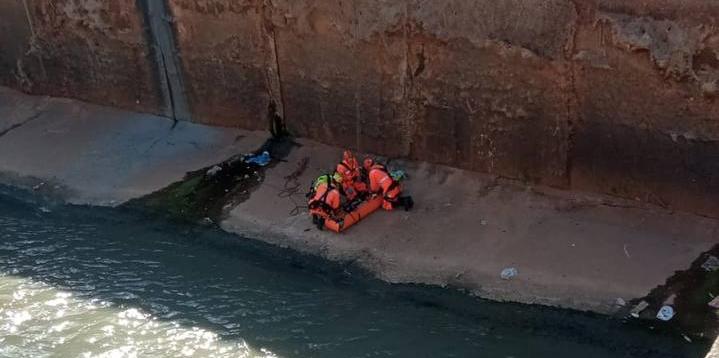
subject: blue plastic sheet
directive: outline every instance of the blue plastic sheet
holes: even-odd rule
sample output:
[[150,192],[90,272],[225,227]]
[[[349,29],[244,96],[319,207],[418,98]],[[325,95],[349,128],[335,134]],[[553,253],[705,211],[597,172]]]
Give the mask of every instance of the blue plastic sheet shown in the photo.
[[244,158],[244,162],[250,164],[255,164],[261,166],[265,166],[269,164],[271,160],[271,158],[268,152],[264,150],[261,154],[253,155],[248,156]]

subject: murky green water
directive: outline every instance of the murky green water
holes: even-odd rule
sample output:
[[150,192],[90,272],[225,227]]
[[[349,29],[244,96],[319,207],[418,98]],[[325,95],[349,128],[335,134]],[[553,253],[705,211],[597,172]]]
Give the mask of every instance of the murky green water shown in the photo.
[[186,356],[209,357],[672,357],[702,357],[708,348],[706,342],[690,344],[677,335],[658,333],[599,316],[521,305],[492,303],[437,289],[406,286],[391,286],[350,273],[345,268],[209,229],[169,223],[124,210],[50,205],[6,188],[0,188],[0,357],[169,357]]

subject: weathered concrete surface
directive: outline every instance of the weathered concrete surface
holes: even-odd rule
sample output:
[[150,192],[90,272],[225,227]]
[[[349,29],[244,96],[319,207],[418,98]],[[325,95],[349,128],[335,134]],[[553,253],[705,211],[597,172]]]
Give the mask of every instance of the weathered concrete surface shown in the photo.
[[170,12],[165,0],[160,1],[152,0],[137,0],[138,9],[142,12],[145,26],[148,34],[147,38],[154,56],[154,62],[159,86],[162,93],[165,115],[176,120],[190,121],[192,119],[185,91],[185,83],[175,39],[175,30]]
[[[618,296],[627,300],[647,294],[677,270],[685,269],[698,255],[714,245],[719,228],[717,220],[662,210],[652,206],[634,207],[630,203],[594,196],[521,186],[513,182],[448,167],[410,161],[400,164],[409,172],[408,191],[417,199],[414,211],[378,212],[343,235],[316,231],[305,212],[292,216],[293,208],[306,204],[303,191],[314,176],[332,167],[340,157],[340,149],[300,139],[301,147],[293,149],[287,159],[264,171],[262,184],[249,193],[249,199],[235,208],[222,226],[227,230],[335,260],[356,262],[386,281],[460,286],[488,298],[543,304],[608,312]],[[0,141],[0,180],[14,184],[28,183],[36,191],[56,186],[69,202],[112,205],[152,192],[182,178],[185,172],[202,168],[259,147],[267,134],[179,122],[175,127],[169,119],[106,108],[64,99],[25,96],[0,87],[0,128],[7,128]],[[309,166],[295,182],[285,180],[305,157],[310,158]],[[520,274],[511,281],[500,281],[498,272],[509,266],[518,268]],[[297,184],[297,193],[289,197],[280,195],[280,191]]]
[[[48,187],[57,185],[61,195],[71,203],[113,205],[148,194],[181,179],[186,172],[221,161],[233,155],[253,150],[264,141],[264,134],[210,127],[184,122],[175,123],[166,118],[123,111],[65,99],[28,96],[0,87],[0,132],[0,156],[0,172],[4,181],[12,180],[14,184],[28,183],[34,186],[44,181]],[[35,178],[27,181],[18,180],[17,176]]]
[[270,57],[272,50],[263,31],[263,14],[258,1],[232,1],[226,0],[218,1],[170,0],[168,2],[175,19],[178,47],[181,52],[189,99],[195,121],[226,126],[237,126],[248,129],[267,129],[269,125],[266,121],[270,98],[268,90],[268,72],[274,64],[274,59]]
[[706,358],[719,358],[719,339],[716,339],[713,344],[711,350],[707,353]]
[[19,60],[24,57],[28,50],[28,44],[31,37],[31,31],[27,19],[26,13],[21,1],[1,1],[0,6],[0,84],[23,86],[28,81],[24,78],[28,75],[24,72],[22,64]]
[[717,5],[703,1],[656,0],[641,3],[603,0],[501,1],[442,1],[411,0],[392,2],[366,0],[340,3],[326,0],[232,2],[221,0],[196,2],[172,1],[196,114],[205,123],[263,128],[271,101],[293,134],[327,143],[442,164],[560,187],[606,193],[714,216],[719,215],[719,200],[716,134],[719,112],[715,99],[719,77]]
[[[516,2],[500,5],[493,1],[467,2],[444,2],[412,1],[387,3],[381,1],[368,0],[348,3],[325,1],[274,1],[272,24],[275,30],[288,127],[299,135],[334,144],[344,144],[367,151],[404,156],[486,172],[556,184],[565,184],[566,106],[563,96],[563,68],[551,61],[562,57],[562,46],[570,35],[573,8],[562,1],[541,2]],[[495,39],[493,34],[505,31],[505,21],[518,24],[505,32],[506,38]],[[538,52],[513,45],[510,41],[533,46]],[[521,16],[534,21],[517,21]]]
[[[448,167],[408,162],[400,163],[409,172],[408,191],[416,200],[414,211],[377,212],[342,235],[317,231],[306,214],[291,216],[294,207],[305,203],[303,188],[315,177],[329,168],[342,156],[339,149],[305,140],[286,160],[265,173],[265,181],[248,200],[236,207],[222,226],[227,230],[335,260],[354,262],[390,282],[417,282],[466,288],[483,297],[607,312],[612,311],[617,298],[630,299],[642,297],[677,271],[688,268],[698,255],[713,246],[719,229],[719,221],[683,214],[675,214],[653,207],[635,207],[630,203],[602,197],[519,186],[514,183]],[[291,174],[304,157],[311,157],[309,168],[299,179],[300,192],[289,198],[279,196],[281,190],[289,186],[285,177]],[[516,267],[520,275],[509,281],[500,280],[499,273],[505,267]]]
[[[268,128],[270,118],[281,118],[293,134],[325,143],[441,164],[562,188],[605,193],[719,218],[719,104],[719,6],[715,1],[695,0],[507,0],[396,1],[368,0],[341,2],[326,0],[167,0],[184,74],[193,119],[203,123],[251,129]],[[139,110],[159,112],[164,104],[159,95],[139,10],[132,1],[80,0],[54,1],[3,1],[0,25],[0,81],[28,91],[72,97]]]
[[566,186],[567,123],[572,117],[567,111],[568,85],[565,66],[561,61],[564,56],[564,46],[573,35],[573,25],[577,16],[571,1],[451,1],[447,2],[413,1],[409,3],[408,18],[414,28],[410,35],[409,50],[413,97],[418,106],[412,140],[412,158],[457,166],[462,168],[561,186]]
[[715,216],[719,213],[719,163],[716,159],[719,152],[719,109],[715,98],[719,77],[719,33],[716,26],[719,19],[719,4],[705,1],[656,1],[633,5],[622,1],[602,1],[597,8],[585,8],[574,46],[574,76],[578,111],[572,138],[571,166],[572,188],[598,191]]
[[405,84],[407,68],[403,26],[405,6],[402,2],[380,2],[371,0],[349,2],[315,1],[273,1],[271,25],[274,30],[287,124],[291,132],[327,143],[340,144],[393,155],[409,155],[409,124],[407,114],[402,108],[407,97]]
[[141,16],[133,0],[66,0],[54,1],[32,0],[10,0],[0,2],[0,85],[10,86],[31,93],[67,97],[144,112],[160,113],[162,105],[156,78],[153,72]]
[[32,97],[20,95],[4,87],[0,87],[0,98],[2,98],[0,105],[0,138],[11,131],[37,118],[48,105],[55,100],[50,97]]

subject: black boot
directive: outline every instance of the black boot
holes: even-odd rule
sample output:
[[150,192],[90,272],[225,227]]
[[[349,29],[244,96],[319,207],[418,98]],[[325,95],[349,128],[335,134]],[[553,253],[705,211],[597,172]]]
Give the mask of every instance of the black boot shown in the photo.
[[405,197],[401,197],[400,200],[402,206],[404,207],[405,211],[409,211],[413,208],[414,204],[413,198],[411,196],[407,196]]

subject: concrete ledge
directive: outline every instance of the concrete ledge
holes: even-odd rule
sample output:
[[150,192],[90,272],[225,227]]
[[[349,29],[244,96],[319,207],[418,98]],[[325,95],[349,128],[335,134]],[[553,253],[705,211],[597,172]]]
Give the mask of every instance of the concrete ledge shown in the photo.
[[[611,313],[617,297],[627,300],[644,296],[678,270],[682,270],[716,242],[719,224],[716,220],[654,208],[609,198],[528,187],[462,170],[415,162],[394,162],[409,173],[408,192],[417,199],[414,211],[377,212],[341,236],[314,229],[304,211],[292,216],[294,207],[305,204],[304,191],[314,177],[333,167],[340,156],[340,149],[300,139],[302,146],[293,150],[287,158],[264,173],[264,182],[221,223],[226,230],[334,260],[353,261],[386,281],[422,283],[465,288],[483,297]],[[0,93],[0,124],[10,129],[0,139],[0,170],[16,177],[33,177],[60,187],[70,203],[112,205],[147,194],[182,178],[183,174],[226,159],[235,154],[254,150],[264,141],[266,134],[203,126],[80,103],[68,100],[29,97],[3,89]],[[310,158],[309,166],[295,182],[286,179],[304,158]],[[520,274],[510,281],[500,280],[499,273],[505,267],[516,267]],[[298,191],[289,197],[280,195],[281,190],[298,184]]]
[[[302,147],[290,154],[286,161],[267,171],[264,183],[248,200],[237,207],[223,224],[225,229],[334,260],[354,261],[388,282],[406,282],[448,285],[470,289],[478,295],[492,299],[544,304],[610,313],[618,297],[627,300],[644,296],[653,288],[661,284],[676,271],[688,268],[693,260],[716,243],[717,221],[686,214],[674,213],[605,197],[532,188],[458,169],[413,162],[395,163],[409,172],[408,192],[415,197],[416,207],[412,212],[377,212],[355,227],[340,235],[317,231],[304,212],[297,216],[289,215],[296,205],[304,205],[304,192],[312,179],[334,165],[341,157],[341,150],[301,139]],[[299,179],[301,191],[289,198],[278,197],[279,192],[288,185],[285,177],[295,170],[298,162],[311,157],[309,168]],[[499,273],[505,267],[516,267],[520,274],[511,281],[500,280]]]
[[718,339],[716,340],[715,340],[709,352],[707,353],[706,358],[719,358],[719,339]]
[[113,205],[148,194],[182,178],[186,172],[212,164],[234,155],[255,149],[264,139],[264,134],[174,121],[163,117],[129,112],[66,99],[29,96],[0,87],[0,132],[5,131],[0,138],[0,172],[49,180],[64,188],[62,195],[71,203],[100,205]]

